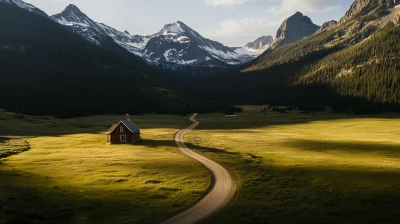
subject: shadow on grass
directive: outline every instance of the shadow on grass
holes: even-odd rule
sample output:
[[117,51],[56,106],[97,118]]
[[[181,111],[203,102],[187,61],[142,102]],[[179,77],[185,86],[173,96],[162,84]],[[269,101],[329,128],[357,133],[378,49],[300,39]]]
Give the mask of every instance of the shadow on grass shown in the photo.
[[273,126],[286,125],[305,124],[313,122],[322,121],[347,120],[356,119],[366,119],[370,118],[383,119],[400,119],[400,114],[389,114],[367,115],[352,115],[328,113],[324,112],[318,113],[318,111],[315,115],[309,114],[305,114],[298,112],[291,112],[284,114],[273,112],[267,112],[266,114],[262,113],[247,113],[239,114],[235,117],[227,117],[216,115],[200,115],[196,118],[201,124],[195,129],[202,130],[229,130],[233,131],[243,129],[259,128]]
[[175,212],[170,210],[180,210],[186,205],[176,198],[172,203],[170,199],[180,192],[175,191],[165,191],[160,192],[132,190],[124,190],[117,193],[103,190],[88,189],[84,190],[67,186],[57,185],[45,176],[13,170],[6,170],[0,169],[0,223],[31,224],[41,223],[45,224],[90,223],[142,223],[146,224],[157,223],[167,218]]
[[258,159],[245,159],[226,154],[222,157],[214,157],[219,162],[236,171],[240,179],[240,192],[230,204],[223,211],[203,223],[230,223],[234,224],[245,223],[283,223],[301,223],[314,224],[327,223],[331,224],[344,223],[354,223],[373,224],[383,223],[394,224],[400,222],[400,206],[398,202],[400,198],[400,172],[393,170],[375,171],[367,169],[344,169],[340,167],[276,167],[267,162],[262,162]]
[[[173,140],[159,140],[145,139],[135,144],[137,145],[149,147],[154,148],[160,148],[169,146],[173,147],[177,147],[177,143]],[[186,146],[190,149],[195,150],[206,153],[222,154],[229,155],[241,156],[241,154],[240,153],[230,152],[226,150],[204,147],[196,145],[189,143],[185,143]]]
[[394,145],[381,143],[377,143],[371,142],[372,143],[360,142],[332,142],[328,141],[306,140],[295,140],[285,143],[289,146],[297,148],[302,148],[303,150],[319,152],[332,151],[360,152],[373,153],[383,153],[393,157],[400,157],[400,145]]
[[30,149],[30,146],[28,142],[24,139],[20,137],[7,137],[1,136],[0,139],[0,159],[26,151]]
[[[94,116],[65,119],[34,117],[29,116],[23,119],[18,119],[0,120],[0,135],[7,136],[24,136],[28,137],[49,136],[59,136],[75,134],[93,134],[100,133],[105,134],[113,124],[117,123],[124,117],[116,116]],[[188,118],[173,116],[149,115],[145,115],[141,116],[135,116],[132,118],[139,128],[143,130],[150,129],[182,129],[190,125],[191,123]]]
[[0,144],[3,143],[4,143],[10,139],[8,137],[4,137],[0,136]]
[[[196,118],[201,124],[195,129],[202,130],[229,130],[233,131],[238,130],[283,125],[302,124],[317,121],[325,121],[343,119],[378,118],[379,119],[400,119],[400,114],[363,115],[363,116],[340,114],[317,113],[316,115],[306,114],[302,114],[298,112],[291,112],[286,114],[282,114],[274,112],[267,112],[267,114],[261,113],[248,113],[240,114],[236,117],[227,117],[215,115],[200,115]],[[0,121],[0,135],[9,136],[59,136],[75,134],[86,134],[105,133],[113,124],[118,122],[115,117],[111,116],[108,121],[107,118],[100,118],[93,117],[69,119],[65,120],[61,119],[49,119],[35,118],[33,122],[28,119],[19,119],[7,121]],[[190,121],[184,118],[166,122],[167,118],[147,116],[140,117],[136,117],[138,127],[143,130],[157,128],[170,128],[181,129],[190,125]]]
[[188,148],[190,149],[204,153],[210,153],[222,155],[228,155],[236,157],[241,157],[241,153],[234,152],[230,152],[226,150],[214,148],[205,147],[196,145],[189,143],[185,143]]
[[[42,185],[33,187],[33,186],[21,184],[21,181],[33,180],[30,178],[35,178],[35,181],[42,179],[43,181],[43,177],[25,174],[14,171],[8,171],[0,170],[0,177],[2,180],[0,184],[0,211],[1,221],[8,223],[69,223],[73,221],[75,217],[75,210],[78,206],[73,201],[69,200],[69,196],[67,195],[59,189],[53,188],[44,188]],[[48,180],[44,181],[48,184]]]

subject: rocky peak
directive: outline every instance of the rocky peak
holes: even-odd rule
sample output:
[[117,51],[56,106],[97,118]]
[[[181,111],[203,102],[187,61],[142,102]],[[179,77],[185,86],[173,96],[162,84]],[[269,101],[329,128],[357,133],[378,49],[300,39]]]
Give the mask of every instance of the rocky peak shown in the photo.
[[251,51],[257,51],[263,48],[268,45],[271,45],[273,41],[273,37],[271,36],[263,36],[259,38],[252,42],[249,42],[249,43],[245,45],[245,48]]
[[150,37],[168,36],[168,38],[172,38],[176,40],[178,40],[178,42],[186,42],[184,43],[192,42],[196,42],[202,45],[207,45],[211,43],[212,46],[214,44],[210,42],[205,38],[196,31],[191,28],[184,23],[180,21],[177,21],[177,22],[165,25],[159,32]]
[[106,32],[102,28],[102,26],[91,19],[76,6],[71,4],[70,3],[61,13],[51,16],[51,19],[61,24],[70,28],[75,33],[77,33],[82,36],[88,41],[97,45],[101,45],[102,41],[107,41],[109,37]]
[[69,22],[76,22],[85,23],[91,20],[88,16],[81,11],[78,7],[72,4],[69,4],[61,13],[51,16],[54,18],[62,19],[62,18]]
[[71,4],[70,4],[65,8],[64,12],[67,12],[75,14],[82,14],[81,10],[75,5]]
[[400,0],[356,0],[351,6],[349,10],[347,11],[345,15],[340,21],[341,24],[346,22],[358,15],[367,15],[367,14],[381,10],[393,8],[398,5],[400,4]]
[[319,32],[323,32],[329,30],[333,27],[337,25],[338,23],[337,21],[333,20],[331,21],[325,22],[320,28],[318,31]]
[[104,31],[99,26],[96,22],[91,19],[76,6],[72,4],[69,4],[61,13],[51,16],[53,20],[63,25],[70,26],[90,27],[90,28],[99,33],[104,34]]
[[179,21],[177,21],[177,22],[169,24],[167,24],[157,33],[154,35],[173,35],[171,36],[177,35],[181,35],[185,33],[185,32],[184,28],[188,27],[183,23]]
[[296,42],[315,33],[320,27],[312,22],[312,20],[308,17],[297,11],[296,13],[284,21],[277,32],[276,39],[274,46],[282,46],[282,45]]

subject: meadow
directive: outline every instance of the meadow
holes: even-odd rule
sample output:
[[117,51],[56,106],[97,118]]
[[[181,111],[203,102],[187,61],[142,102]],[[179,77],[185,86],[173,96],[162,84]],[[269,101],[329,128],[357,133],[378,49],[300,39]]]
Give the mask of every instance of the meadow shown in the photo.
[[283,114],[274,112],[260,113],[261,107],[249,107],[244,107],[246,112],[235,117],[226,117],[218,115],[200,115],[196,118],[200,123],[196,131],[192,131],[185,136],[185,140],[192,149],[218,162],[230,170],[238,181],[238,191],[232,203],[203,223],[347,223],[400,223],[400,217],[400,137],[400,116],[395,114],[364,116],[325,113],[309,114],[294,112]]
[[[274,112],[260,113],[261,107],[244,106],[245,112],[234,117],[226,117],[214,114],[200,115],[196,118],[200,123],[196,130],[187,133],[184,139],[189,147],[226,167],[237,180],[238,190],[233,200],[227,207],[202,223],[399,223],[400,219],[400,116],[395,114],[361,116],[327,113],[306,114],[295,111],[284,114]],[[48,117],[33,117],[4,112],[0,116],[0,223],[157,223],[195,203],[206,193],[211,181],[209,172],[198,163],[182,155],[177,149],[173,139],[174,133],[190,124],[187,117],[153,115],[135,116],[131,119],[141,128],[144,140],[136,145],[108,145],[104,134],[110,126],[120,120],[122,116],[97,116],[64,120]]]
[[124,116],[98,116],[63,120],[49,117],[31,117],[1,111],[0,120],[0,223],[157,223],[183,210],[201,198],[208,189],[211,179],[208,171],[198,163],[186,157],[179,152],[173,140],[175,132],[190,125],[187,117],[153,115],[133,116],[132,120],[141,128],[143,141],[136,145],[107,145],[105,132],[115,123],[121,120]]

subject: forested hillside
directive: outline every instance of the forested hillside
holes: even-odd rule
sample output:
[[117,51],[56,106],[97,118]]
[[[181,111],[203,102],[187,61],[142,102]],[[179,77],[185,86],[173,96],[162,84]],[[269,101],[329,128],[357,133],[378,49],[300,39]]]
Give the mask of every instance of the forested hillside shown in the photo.
[[306,85],[311,83],[324,84],[328,85],[344,96],[353,97],[357,97],[373,101],[373,102],[386,105],[395,104],[400,104],[400,44],[399,40],[400,34],[400,28],[393,23],[390,23],[377,33],[364,42],[349,48],[344,49],[321,59],[306,67],[292,77],[293,84],[300,85],[302,84]]
[[[360,7],[352,7],[340,22],[331,22],[312,35],[297,42],[270,49],[258,58],[241,67],[223,71],[215,75],[193,76],[189,74],[169,74],[152,69],[147,63],[120,46],[110,37],[100,47],[92,44],[50,19],[0,2],[0,107],[10,111],[38,115],[49,115],[65,117],[117,113],[177,113],[230,111],[236,109],[224,105],[253,104],[271,104],[297,106],[307,110],[318,110],[329,106],[339,112],[373,113],[381,111],[400,111],[400,34],[399,19],[395,17],[400,13],[400,7],[394,8],[393,1],[382,0],[383,4],[376,4],[372,1],[357,1]],[[192,67],[192,71],[201,73],[203,68]],[[214,67],[209,67],[210,71],[218,72]]]
[[[400,103],[400,47],[399,43],[400,33],[399,20],[394,18],[399,8],[387,10],[378,10],[364,15],[358,14],[346,23],[338,25],[295,43],[267,51],[260,57],[242,68],[240,73],[231,72],[225,75],[225,79],[230,75],[226,88],[230,93],[224,92],[225,98],[221,92],[217,97],[226,100],[239,100],[243,103],[260,103],[289,104],[311,109],[321,109],[325,106],[331,106],[337,111],[345,111],[349,110],[359,113],[366,113],[384,111],[398,111]],[[216,77],[213,82],[218,82]],[[389,19],[394,21],[388,23]]]
[[47,18],[7,4],[0,3],[0,107],[8,110],[30,114],[65,116],[74,116],[107,113],[183,113],[188,111],[188,102],[176,93],[163,87],[160,76],[148,67],[146,63],[131,54],[110,40],[109,47],[100,48],[89,43],[60,25]]

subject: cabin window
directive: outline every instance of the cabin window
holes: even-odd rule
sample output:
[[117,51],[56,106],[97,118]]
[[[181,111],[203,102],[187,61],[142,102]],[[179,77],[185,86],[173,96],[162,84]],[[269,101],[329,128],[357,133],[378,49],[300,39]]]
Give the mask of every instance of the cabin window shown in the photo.
[[120,138],[121,143],[122,142],[126,142],[126,135],[121,135]]
[[122,126],[120,126],[120,132],[124,132],[124,127]]

